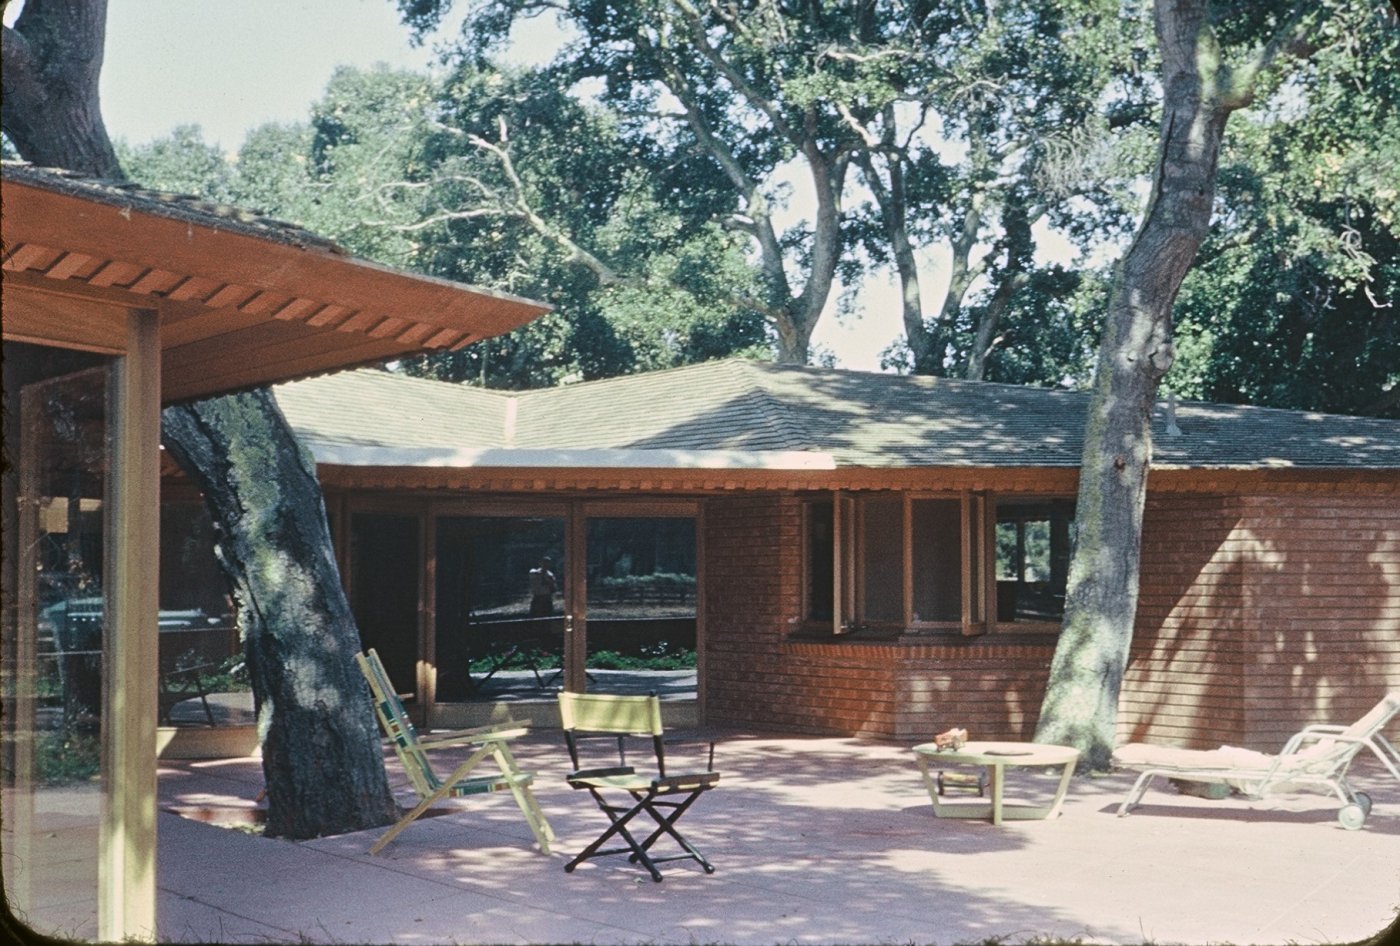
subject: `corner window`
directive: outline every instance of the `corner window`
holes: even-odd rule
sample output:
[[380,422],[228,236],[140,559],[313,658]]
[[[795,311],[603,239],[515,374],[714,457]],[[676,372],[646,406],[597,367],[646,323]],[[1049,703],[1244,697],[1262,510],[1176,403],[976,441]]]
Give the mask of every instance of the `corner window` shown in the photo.
[[864,628],[900,629],[914,627],[980,633],[986,610],[982,574],[984,497],[972,494],[907,494],[883,492],[865,496],[842,495],[804,503],[804,619],[811,623],[830,623],[835,631]]
[[1058,625],[1062,617],[1073,530],[1073,500],[1053,498],[992,498],[982,493],[928,494],[884,492],[861,496],[847,493],[804,502],[804,620],[830,625],[837,634],[849,629],[959,630],[966,635],[980,634],[999,625]]

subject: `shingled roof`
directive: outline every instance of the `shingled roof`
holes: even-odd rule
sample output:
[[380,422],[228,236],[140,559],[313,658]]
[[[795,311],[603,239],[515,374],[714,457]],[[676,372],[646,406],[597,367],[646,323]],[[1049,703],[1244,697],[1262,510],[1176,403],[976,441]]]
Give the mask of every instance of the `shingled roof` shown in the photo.
[[[280,386],[276,394],[292,425],[323,462],[382,465],[397,454],[400,464],[558,466],[558,457],[589,451],[601,465],[673,466],[699,454],[741,457],[810,457],[814,466],[875,468],[1076,467],[1080,461],[1087,394],[1062,390],[727,360],[633,376],[527,392],[496,392],[366,370]],[[1400,421],[1185,401],[1175,408],[1180,435],[1168,434],[1165,404],[1155,411],[1155,467],[1169,469],[1400,469]]]

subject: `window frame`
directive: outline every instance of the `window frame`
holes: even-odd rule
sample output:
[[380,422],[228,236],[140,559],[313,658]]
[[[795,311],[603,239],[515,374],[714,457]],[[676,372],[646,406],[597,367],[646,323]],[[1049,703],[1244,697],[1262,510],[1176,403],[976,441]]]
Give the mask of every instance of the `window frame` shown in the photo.
[[[986,515],[988,535],[985,570],[989,610],[988,626],[991,633],[1034,633],[1038,634],[1059,633],[1063,620],[1018,620],[1004,618],[999,614],[996,532],[999,521],[997,514],[1000,505],[1027,505],[1044,504],[1052,508],[1062,503],[1069,508],[1068,522],[1070,530],[1069,546],[1066,550],[1066,578],[1068,570],[1068,563],[1073,554],[1073,533],[1076,499],[1073,495],[1054,493],[1014,493],[1005,492],[989,494]],[[1052,515],[1051,554],[1053,560],[1053,517]]]
[[[799,627],[808,633],[827,632],[837,636],[865,630],[913,635],[946,634],[970,637],[991,634],[1059,633],[1060,621],[1008,620],[997,613],[997,511],[1002,504],[1066,503],[1073,523],[1074,496],[1068,494],[1000,492],[970,489],[954,490],[919,489],[894,491],[876,490],[856,492],[836,490],[801,498],[801,594]],[[915,590],[914,503],[922,501],[955,501],[959,502],[960,599],[959,620],[916,620],[914,616]],[[896,499],[900,502],[899,523],[901,600],[898,620],[867,618],[865,567],[868,560],[867,503]],[[814,507],[827,504],[831,511],[832,615],[813,616],[811,608],[814,590],[813,569],[824,566],[811,560]]]

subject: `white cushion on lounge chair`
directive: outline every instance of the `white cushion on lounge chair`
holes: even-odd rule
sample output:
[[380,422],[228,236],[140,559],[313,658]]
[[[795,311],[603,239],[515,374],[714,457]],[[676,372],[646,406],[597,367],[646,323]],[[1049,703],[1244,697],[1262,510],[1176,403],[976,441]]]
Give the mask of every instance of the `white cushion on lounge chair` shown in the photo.
[[1400,713],[1400,690],[1386,694],[1375,706],[1350,726],[1324,724],[1307,727],[1290,738],[1276,755],[1228,746],[1213,750],[1198,750],[1136,743],[1119,747],[1112,756],[1117,765],[1141,770],[1141,774],[1119,807],[1120,818],[1136,805],[1154,777],[1226,784],[1255,797],[1304,785],[1330,789],[1343,804],[1338,816],[1345,828],[1360,828],[1371,807],[1370,797],[1351,788],[1345,776],[1354,757],[1363,747],[1374,753],[1393,775],[1400,779],[1400,756],[1380,730]]
[[[1128,744],[1115,751],[1113,759],[1118,766],[1156,770],[1167,776],[1194,781],[1223,783],[1246,794],[1254,794],[1260,788],[1261,780],[1272,776],[1272,787],[1279,791],[1288,787],[1283,777],[1290,767],[1306,765],[1307,761],[1326,752],[1329,746],[1315,745],[1306,748],[1288,758],[1281,771],[1275,771],[1280,757],[1240,747],[1224,746],[1211,750],[1199,750],[1148,744]],[[1249,778],[1256,773],[1258,778]]]
[[1124,745],[1114,752],[1113,759],[1116,764],[1127,767],[1147,767],[1189,770],[1259,770],[1266,773],[1274,764],[1276,756],[1244,748],[1225,746],[1210,750],[1201,750],[1140,743]]

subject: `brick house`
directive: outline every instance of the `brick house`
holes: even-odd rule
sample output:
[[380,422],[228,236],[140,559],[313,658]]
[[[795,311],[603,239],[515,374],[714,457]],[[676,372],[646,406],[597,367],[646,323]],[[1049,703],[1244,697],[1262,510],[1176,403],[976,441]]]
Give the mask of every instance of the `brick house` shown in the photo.
[[[279,386],[278,401],[317,460],[362,635],[393,661],[393,674],[431,724],[460,723],[467,706],[492,699],[491,657],[471,642],[508,626],[555,642],[558,678],[535,677],[536,697],[550,681],[575,689],[596,686],[594,636],[660,623],[671,638],[687,620],[697,654],[694,709],[707,723],[917,741],[954,724],[985,738],[1026,739],[1034,729],[1062,611],[1086,395],[992,384],[727,361],[546,390],[498,393],[368,370]],[[1188,403],[1157,409],[1155,457],[1146,512],[1138,622],[1121,703],[1121,739],[1273,749],[1304,720],[1355,718],[1400,680],[1400,422],[1224,405]],[[500,596],[539,556],[559,575],[552,613],[530,624]],[[619,608],[603,590],[679,572],[694,594],[667,611]]]

